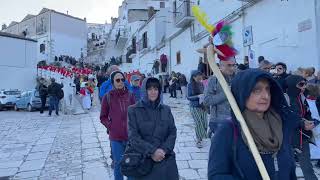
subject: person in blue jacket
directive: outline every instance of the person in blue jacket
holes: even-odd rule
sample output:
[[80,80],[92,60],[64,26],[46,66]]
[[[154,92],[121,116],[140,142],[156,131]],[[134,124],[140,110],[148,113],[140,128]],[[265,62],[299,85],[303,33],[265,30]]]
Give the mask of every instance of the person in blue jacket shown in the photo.
[[[108,80],[102,83],[100,87],[99,96],[99,97],[102,101],[103,96],[109,92],[113,89],[113,86],[110,79],[108,79]],[[115,71],[119,71],[120,70],[118,66],[114,65],[113,65],[109,67],[107,71],[107,74],[110,75]],[[127,89],[131,92],[132,92],[132,89],[130,83],[126,80],[124,84]]]
[[[248,126],[271,180],[297,180],[295,172],[296,167],[291,142],[292,135],[296,127],[302,126],[301,119],[297,114],[290,110],[280,86],[268,73],[257,69],[249,69],[237,74],[233,80],[231,86],[231,90]],[[248,147],[246,139],[242,132],[240,125],[234,115],[231,121],[220,122],[216,132],[212,139],[212,143],[210,149],[208,167],[208,180],[260,180],[262,179],[257,166],[254,160],[253,156]],[[313,129],[312,125],[304,124],[304,129]]]
[[141,98],[141,94],[140,81],[140,76],[138,75],[133,75],[131,78],[131,83],[132,93],[134,94],[136,102],[137,100],[138,102]]

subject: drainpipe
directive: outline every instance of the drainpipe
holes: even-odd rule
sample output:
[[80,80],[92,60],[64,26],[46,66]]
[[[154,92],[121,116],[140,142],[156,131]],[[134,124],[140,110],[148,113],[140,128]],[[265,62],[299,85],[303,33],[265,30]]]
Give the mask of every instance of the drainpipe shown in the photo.
[[172,71],[172,66],[171,68],[172,62],[172,57],[171,59],[172,55],[171,44],[172,39],[169,39],[169,59],[168,74],[170,75]]
[[319,23],[317,23],[320,19],[320,5],[318,1],[319,0],[314,0],[315,12],[315,21],[316,35],[315,33],[316,38],[317,54],[318,63],[316,69],[319,69],[320,67],[320,33],[319,35],[320,31],[320,27]]
[[51,27],[52,26],[51,17],[52,12],[50,9],[49,14],[49,22],[50,28],[49,41],[49,48],[47,49],[50,49],[49,54],[49,60],[50,64],[52,61],[51,60],[52,52],[52,48],[51,43],[52,45],[52,41],[51,37],[52,39],[51,32],[52,28]]

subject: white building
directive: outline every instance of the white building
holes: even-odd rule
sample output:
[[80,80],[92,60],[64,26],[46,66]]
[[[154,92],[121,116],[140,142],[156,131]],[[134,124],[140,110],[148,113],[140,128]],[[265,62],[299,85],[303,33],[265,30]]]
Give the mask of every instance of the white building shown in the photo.
[[[320,68],[319,43],[319,35],[318,31],[320,6],[317,0],[305,1],[293,0],[287,1],[265,0],[256,0],[249,3],[238,1],[223,1],[216,0],[208,1],[200,1],[200,7],[206,12],[214,23],[222,19],[230,20],[234,33],[233,40],[236,48],[239,52],[237,59],[239,63],[243,63],[243,57],[248,54],[249,50],[253,51],[255,61],[258,56],[262,56],[274,63],[281,61],[288,65],[289,70],[294,70],[300,66],[305,67],[312,66],[318,69]],[[197,25],[198,23],[194,21],[194,32],[195,30],[194,43],[203,44],[207,43],[206,33],[203,33],[203,28]],[[253,42],[245,44],[243,40],[250,40],[251,38]],[[249,36],[243,36],[246,31]],[[223,8],[215,8],[217,7],[225,7]]]
[[[195,50],[205,47],[208,43],[209,34],[204,29],[193,17],[191,11],[192,5],[199,5],[202,10],[206,12],[212,25],[222,20],[228,21],[232,25],[234,46],[239,52],[236,58],[239,63],[243,63],[244,56],[248,56],[250,51],[251,57],[256,61],[258,56],[263,56],[268,60],[274,63],[281,62],[287,63],[289,70],[294,70],[298,67],[314,66],[318,70],[320,67],[320,49],[319,22],[320,6],[317,0],[306,1],[292,0],[287,1],[273,0],[236,1],[232,0],[192,0],[180,1],[176,0],[164,1],[132,1],[128,0],[123,2],[119,12],[119,17],[112,28],[111,41],[115,41],[114,36],[118,32],[119,38],[114,49],[106,52],[115,51],[109,54],[116,54],[122,57],[123,61],[122,68],[125,72],[138,69],[145,73],[152,72],[153,63],[158,60],[161,54],[166,54],[169,60],[168,65],[168,71],[180,72],[189,76],[191,70],[196,69],[200,57],[207,61],[206,54],[200,54]],[[134,10],[135,7],[148,7],[148,3],[154,3],[156,14],[151,17],[147,16],[147,20],[145,20],[144,10]],[[130,18],[130,14],[135,14],[134,18]],[[210,74],[209,67],[208,74]]]
[[85,57],[84,61],[88,63],[92,63],[101,64],[105,61],[105,56],[106,40],[109,33],[110,32],[111,24],[106,23],[106,24],[87,23],[88,33],[87,52],[87,57]]
[[[152,35],[157,34],[150,31],[155,30],[156,20],[157,18],[157,27],[162,30],[162,34],[164,35],[165,26],[158,26],[161,18],[164,22],[165,17],[155,16],[156,12],[159,12],[167,6],[168,1],[164,0],[160,1],[148,0],[125,0],[119,8],[119,16],[117,19],[113,19],[112,27],[111,29],[109,38],[107,42],[106,58],[107,60],[113,57],[122,62],[121,67],[124,71],[128,71],[139,70],[146,73],[152,66],[155,59],[156,55],[152,53],[149,53],[149,50],[155,46],[156,40],[160,40],[160,33],[158,37]],[[145,53],[148,56],[142,57]],[[143,61],[143,59],[148,59],[147,61]]]
[[0,32],[0,52],[1,56],[0,65],[0,89],[12,89],[29,90],[35,88],[36,83],[37,67],[36,55],[37,41],[19,36],[6,33]]
[[5,32],[23,36],[29,38],[34,39],[38,41],[37,50],[37,61],[45,60],[48,62],[52,62],[56,59],[54,58],[63,55],[71,56],[78,59],[82,56],[86,56],[87,50],[87,29],[86,18],[82,19],[75,17],[49,9],[44,8],[36,15],[27,15],[20,23],[12,22],[7,28],[3,30]]

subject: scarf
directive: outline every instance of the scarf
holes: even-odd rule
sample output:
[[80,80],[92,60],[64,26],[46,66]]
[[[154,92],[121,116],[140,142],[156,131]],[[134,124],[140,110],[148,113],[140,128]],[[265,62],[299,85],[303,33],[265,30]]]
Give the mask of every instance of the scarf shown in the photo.
[[[282,144],[283,138],[282,126],[282,122],[281,118],[273,109],[269,109],[264,115],[262,119],[255,113],[248,110],[243,111],[244,120],[245,119],[251,134],[257,147],[259,152],[278,152]],[[248,145],[248,143],[242,131],[242,137],[247,145]]]

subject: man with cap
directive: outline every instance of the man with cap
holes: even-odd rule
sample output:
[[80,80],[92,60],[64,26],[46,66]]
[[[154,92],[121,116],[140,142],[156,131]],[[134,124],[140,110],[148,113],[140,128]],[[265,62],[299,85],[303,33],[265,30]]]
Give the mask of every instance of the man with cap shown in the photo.
[[140,76],[138,75],[133,75],[131,78],[131,83],[132,93],[134,94],[136,102],[137,100],[138,102],[141,98],[140,85]]
[[125,150],[128,139],[127,120],[127,114],[129,106],[135,104],[135,100],[134,96],[126,87],[124,83],[125,81],[125,77],[123,73],[119,71],[116,71],[111,74],[110,79],[113,89],[105,95],[103,97],[101,107],[100,119],[102,124],[108,129],[109,133],[109,137],[111,144],[111,150],[112,158],[114,162],[114,174],[115,180],[123,180],[123,176],[120,169],[120,162]]
[[[204,94],[204,100],[203,104],[210,107],[210,117],[209,124],[210,130],[209,128],[208,136],[211,137],[211,136],[214,131],[216,124],[216,122],[221,121],[223,121],[227,119],[231,119],[231,110],[230,105],[222,88],[218,81],[218,80],[215,76],[211,76],[208,81],[208,85],[205,89]],[[236,63],[235,58],[231,58],[224,60],[220,60],[219,66],[221,71],[227,82],[230,85],[236,70],[235,67]]]

